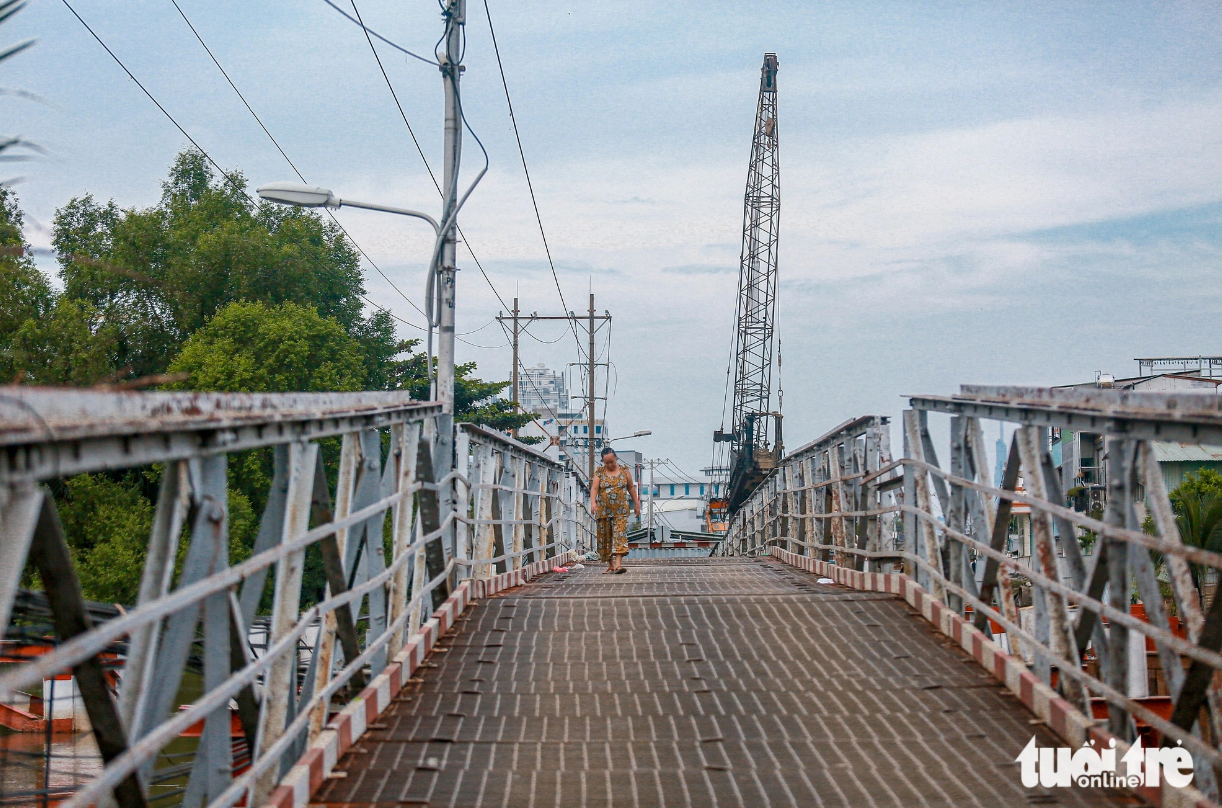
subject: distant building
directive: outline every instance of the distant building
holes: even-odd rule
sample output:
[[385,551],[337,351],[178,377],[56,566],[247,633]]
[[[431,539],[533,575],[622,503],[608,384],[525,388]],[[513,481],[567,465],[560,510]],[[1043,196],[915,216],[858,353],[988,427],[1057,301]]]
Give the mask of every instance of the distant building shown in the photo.
[[[1106,468],[1104,462],[1104,435],[1097,433],[1053,428],[1051,432],[1051,456],[1060,479],[1061,487],[1069,505],[1079,511],[1086,512],[1102,508],[1106,499]],[[1094,382],[1063,386],[1057,389],[1112,389],[1145,392],[1187,391],[1204,395],[1218,395],[1222,379],[1195,372],[1153,373],[1152,374],[1118,379],[1109,374],[1098,373]],[[1182,482],[1186,474],[1208,468],[1222,473],[1222,447],[1185,443],[1155,441],[1153,446],[1167,489],[1172,490]],[[1204,370],[1215,373],[1222,364],[1222,357],[1138,359],[1141,368],[1158,367],[1167,363],[1198,364],[1189,371]]]
[[707,476],[693,477],[682,476],[672,472],[662,473],[660,467],[651,474],[648,468],[643,471],[642,492],[642,509],[646,510],[648,495],[653,492],[655,525],[659,527],[667,526],[675,530],[691,532],[704,532],[706,528],[704,517],[709,497],[723,494],[724,482]]
[[524,410],[549,417],[554,417],[569,409],[569,396],[566,389],[564,374],[549,369],[543,363],[539,363],[533,368],[523,368],[519,378],[519,402]]
[[559,413],[554,420],[556,425],[561,460],[568,457],[582,469],[588,468],[588,452],[593,451],[597,465],[599,453],[609,435],[605,421],[596,418],[592,428],[585,413]]
[[997,441],[995,445],[995,462],[994,485],[1001,486],[1004,479],[1004,471],[1008,453],[1008,449],[1004,437],[1004,423],[998,422],[999,433]]
[[[654,499],[698,499],[720,495],[722,484],[706,477],[700,478],[694,477],[690,478],[654,473]],[[644,483],[648,488],[649,480],[645,480]]]
[[592,443],[596,457],[607,439],[606,424],[601,418],[594,421],[592,441],[590,426],[586,413],[554,412],[538,414],[536,419],[519,430],[522,436],[544,437],[544,442],[536,447],[552,458],[564,463],[567,458],[584,471],[588,468],[587,459],[588,446]]

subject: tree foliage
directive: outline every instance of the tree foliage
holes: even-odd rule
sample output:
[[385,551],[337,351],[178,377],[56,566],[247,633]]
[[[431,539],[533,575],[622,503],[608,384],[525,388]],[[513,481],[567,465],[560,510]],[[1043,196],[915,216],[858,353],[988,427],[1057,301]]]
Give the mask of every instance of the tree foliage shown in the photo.
[[13,381],[22,362],[11,354],[13,338],[26,322],[42,318],[52,307],[54,296],[48,279],[35,266],[23,233],[23,217],[15,194],[11,188],[0,185],[0,382]]
[[[1169,495],[1176,518],[1177,529],[1184,544],[1216,552],[1222,552],[1222,476],[1210,469],[1203,469],[1196,473],[1189,473],[1181,483]],[[1189,563],[1193,578],[1199,593],[1207,567],[1194,563]]]
[[[176,156],[157,203],[147,208],[122,208],[113,200],[101,203],[88,194],[70,200],[55,213],[52,233],[61,292],[35,264],[23,232],[23,217],[14,191],[0,185],[0,382],[86,386],[171,372],[185,374],[171,389],[246,392],[409,390],[414,398],[429,398],[427,363],[417,340],[400,340],[393,317],[384,310],[365,311],[359,253],[336,226],[311,211],[250,202],[241,173],[218,174],[202,154],[190,149]],[[131,604],[136,596],[152,518],[156,471],[86,474],[66,481],[55,494],[87,598]],[[250,554],[271,476],[271,451],[262,449],[229,456],[230,561],[236,563]],[[530,421],[498,396],[509,383],[481,380],[472,362],[457,368],[456,417],[506,431]],[[319,595],[323,579],[319,558],[307,557],[305,591]],[[323,453],[333,484],[338,441],[323,441]],[[185,536],[180,547],[180,561],[190,541]]]
[[88,195],[70,200],[55,216],[53,236],[66,298],[88,302],[119,333],[111,353],[112,369],[138,377],[163,372],[188,339],[229,304],[241,301],[277,305],[288,302],[313,308],[362,341],[363,349],[383,354],[394,347],[393,333],[367,323],[362,313],[363,285],[357,252],[336,227],[311,212],[264,203],[254,206],[245,193],[246,181],[239,172],[218,176],[201,153],[189,149],[177,157],[163,186],[160,203],[149,208],[121,210],[113,201],[101,205]]
[[229,304],[207,323],[188,338],[179,354],[169,365],[170,373],[189,373],[186,380],[174,384],[180,389],[239,392],[354,391],[361,390],[367,378],[361,346],[336,320],[320,316],[315,309],[288,302],[273,306],[260,302],[236,302]]

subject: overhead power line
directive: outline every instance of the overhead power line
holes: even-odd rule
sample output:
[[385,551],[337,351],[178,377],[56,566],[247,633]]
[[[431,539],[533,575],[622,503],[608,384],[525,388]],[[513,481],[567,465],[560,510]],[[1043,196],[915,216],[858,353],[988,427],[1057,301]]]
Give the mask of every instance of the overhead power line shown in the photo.
[[[537,203],[514,112],[501,57],[487,0],[483,0],[493,45],[511,122],[524,171],[533,208],[552,276],[564,310],[567,314],[570,310],[564,297],[555,267]],[[575,324],[570,321],[570,327],[579,351],[584,356],[585,350],[577,333]]]
[[[61,0],[65,6],[132,81],[173,125],[212,166],[217,170],[218,174],[253,205],[258,205],[257,200],[235,181],[231,175],[199,144],[145,86],[134,75],[125,64],[86,21],[80,15],[67,0]],[[393,319],[407,326],[421,331],[425,329],[399,316],[389,309],[373,301],[365,294],[358,292],[357,295],[374,309],[384,312]],[[314,266],[339,280],[343,280],[336,271],[313,258],[309,259]],[[505,346],[482,346],[462,340],[465,344],[482,349],[498,349]]]
[[568,336],[567,333],[562,333],[561,336],[553,340],[544,340],[537,337],[529,332],[528,327],[522,326],[521,333],[525,334],[541,344],[553,344]]
[[[171,0],[176,9],[222,75],[246,108],[294,172],[303,183],[307,182],[303,175],[240,91],[176,0]],[[330,218],[382,278],[410,305],[423,315],[423,311],[386,275],[336,217],[332,211],[325,209]],[[413,327],[421,330],[425,329],[409,323]]]
[[[409,53],[406,49],[377,34],[366,27],[354,0],[350,0],[356,17],[355,21],[363,30],[372,53],[412,141],[439,195],[444,198],[444,194],[427,158],[411,125],[371,38],[375,36],[398,50]],[[509,308],[475,254],[461,228],[456,226],[459,235],[468,252],[494,295],[505,309]],[[341,10],[329,0],[323,0],[337,10]],[[342,9],[340,13],[352,20]]]
[[355,19],[338,6],[331,0],[324,0],[327,4],[347,19],[360,27],[369,36],[375,37],[386,44],[408,56],[430,65],[435,66],[440,66],[436,60],[421,56],[399,45],[365,26],[359,15]]

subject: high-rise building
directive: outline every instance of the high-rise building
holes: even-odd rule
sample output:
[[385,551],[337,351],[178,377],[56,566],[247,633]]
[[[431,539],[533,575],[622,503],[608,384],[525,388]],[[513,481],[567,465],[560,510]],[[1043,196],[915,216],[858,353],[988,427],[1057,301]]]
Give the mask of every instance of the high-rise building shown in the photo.
[[543,363],[539,363],[533,368],[523,368],[519,381],[519,402],[524,410],[548,417],[555,417],[569,408],[569,397],[566,389],[564,375],[547,368]]

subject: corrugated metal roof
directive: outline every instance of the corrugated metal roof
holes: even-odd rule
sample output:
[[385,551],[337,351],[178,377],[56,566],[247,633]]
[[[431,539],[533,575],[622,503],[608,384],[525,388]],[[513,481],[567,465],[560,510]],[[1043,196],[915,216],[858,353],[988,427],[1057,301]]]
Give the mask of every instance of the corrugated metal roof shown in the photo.
[[1189,462],[1212,461],[1222,462],[1222,446],[1199,444],[1183,442],[1153,442],[1155,457],[1158,462]]

